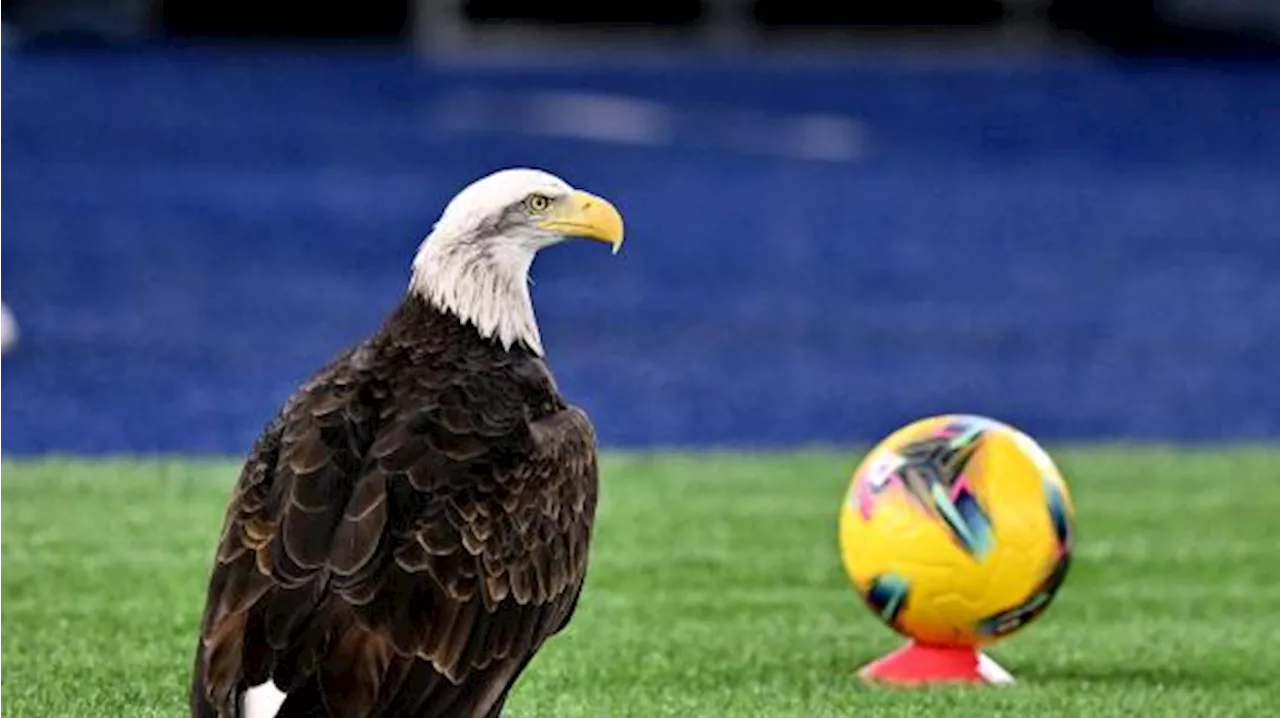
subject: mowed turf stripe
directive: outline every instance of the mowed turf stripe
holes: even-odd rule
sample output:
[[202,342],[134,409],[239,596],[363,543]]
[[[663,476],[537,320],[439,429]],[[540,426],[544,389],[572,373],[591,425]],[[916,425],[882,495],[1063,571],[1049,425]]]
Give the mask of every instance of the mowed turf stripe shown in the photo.
[[[1267,658],[1280,642],[1280,573],[1274,570],[1273,528],[1280,504],[1275,482],[1280,450],[1261,448],[1227,450],[1117,447],[1051,449],[1071,484],[1077,508],[1077,559],[1057,600],[1040,621],[991,651],[1021,682],[1004,690],[885,691],[861,687],[851,676],[858,666],[899,644],[850,589],[839,562],[835,520],[857,452],[776,454],[606,454],[599,524],[586,591],[573,625],[538,656],[508,705],[513,716],[1079,716],[1258,716],[1275,707],[1277,695]],[[3,461],[0,485],[2,515],[4,716],[183,716],[184,694],[209,562],[237,465],[233,460],[87,461]]]

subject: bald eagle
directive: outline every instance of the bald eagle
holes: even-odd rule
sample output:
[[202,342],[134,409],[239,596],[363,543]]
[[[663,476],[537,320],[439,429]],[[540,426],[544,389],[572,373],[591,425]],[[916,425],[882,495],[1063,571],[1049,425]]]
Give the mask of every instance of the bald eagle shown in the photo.
[[207,592],[190,691],[193,716],[301,716],[497,716],[519,675],[546,640],[571,620],[583,583],[597,497],[595,431],[586,414],[563,399],[547,366],[529,292],[528,274],[536,252],[572,236],[607,242],[617,251],[623,239],[623,220],[613,204],[540,170],[509,169],[479,179],[452,199],[416,253],[406,296],[371,336],[329,362],[287,400],[253,445],[229,502]]

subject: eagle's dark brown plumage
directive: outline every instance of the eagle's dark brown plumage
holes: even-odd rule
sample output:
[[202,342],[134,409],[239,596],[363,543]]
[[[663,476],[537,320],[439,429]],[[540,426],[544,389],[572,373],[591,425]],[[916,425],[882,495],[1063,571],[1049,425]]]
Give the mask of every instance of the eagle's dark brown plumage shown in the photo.
[[239,716],[245,690],[271,681],[288,696],[276,716],[497,716],[519,674],[546,639],[566,626],[581,592],[598,492],[594,431],[586,415],[563,400],[540,354],[518,342],[508,347],[412,291],[373,336],[328,364],[291,397],[257,440],[235,487],[217,550],[196,654],[190,701],[195,716]]

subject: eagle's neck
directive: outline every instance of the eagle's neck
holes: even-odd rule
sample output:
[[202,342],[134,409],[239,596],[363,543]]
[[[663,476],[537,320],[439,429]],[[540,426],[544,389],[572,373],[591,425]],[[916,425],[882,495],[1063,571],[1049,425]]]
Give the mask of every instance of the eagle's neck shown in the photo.
[[540,357],[543,349],[529,290],[529,273],[535,252],[517,243],[434,241],[429,237],[421,246],[415,258],[409,290],[440,309],[455,315],[465,323],[472,325],[483,337],[497,340],[506,350],[519,343]]

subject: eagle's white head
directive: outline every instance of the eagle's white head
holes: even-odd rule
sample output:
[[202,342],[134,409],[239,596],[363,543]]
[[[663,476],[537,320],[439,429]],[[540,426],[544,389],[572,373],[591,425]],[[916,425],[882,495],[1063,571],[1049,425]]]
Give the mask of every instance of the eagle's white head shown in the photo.
[[529,272],[536,252],[573,236],[611,243],[616,254],[623,240],[623,221],[617,209],[607,200],[574,188],[554,175],[536,169],[507,169],[488,175],[467,186],[451,200],[416,254],[409,290],[474,326],[483,336],[496,338],[506,349],[519,342],[540,356],[543,350],[529,291]]

